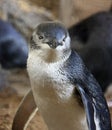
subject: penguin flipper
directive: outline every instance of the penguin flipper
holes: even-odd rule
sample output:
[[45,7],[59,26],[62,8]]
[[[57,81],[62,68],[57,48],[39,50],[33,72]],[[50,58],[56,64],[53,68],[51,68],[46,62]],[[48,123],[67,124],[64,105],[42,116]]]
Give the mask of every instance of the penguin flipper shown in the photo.
[[30,90],[23,99],[22,102],[21,102],[19,107],[14,118],[12,126],[12,130],[25,130],[29,122],[33,117],[37,111],[38,109],[35,103],[33,96],[32,91]]
[[[108,113],[109,113],[107,105],[105,101],[104,99],[103,101],[103,96],[101,100],[100,98],[102,97],[99,96],[100,101],[101,102],[97,101],[96,97],[92,97],[94,96],[89,94],[91,93],[88,94],[84,89],[84,87],[78,84],[77,86],[76,84],[76,88],[80,94],[81,98],[82,98],[82,102],[83,102],[86,114],[87,121],[88,127],[89,130],[99,130],[97,129],[101,130],[99,129],[104,130],[111,130],[110,118]],[[100,108],[99,106],[100,104]]]

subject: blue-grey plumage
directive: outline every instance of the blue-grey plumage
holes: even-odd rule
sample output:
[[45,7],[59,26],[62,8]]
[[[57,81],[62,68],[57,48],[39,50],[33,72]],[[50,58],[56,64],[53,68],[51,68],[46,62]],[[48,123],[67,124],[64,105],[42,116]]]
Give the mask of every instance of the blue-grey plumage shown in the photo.
[[96,111],[96,117],[99,121],[100,128],[101,130],[105,130],[109,129],[110,130],[111,126],[110,119],[109,111],[104,97],[102,92],[101,88],[97,82],[94,78],[93,76],[87,69],[80,58],[77,53],[73,52],[72,53],[67,62],[68,63],[72,64],[70,65],[65,65],[68,66],[64,69],[67,69],[68,75],[69,80],[70,78],[71,83],[75,84],[76,86],[76,88],[79,92],[82,98],[82,100],[84,104],[86,113],[88,117],[88,123],[90,130],[95,129],[95,130],[97,129],[95,125],[95,120],[92,119],[93,116],[94,118],[94,114]]
[[26,64],[28,55],[28,48],[27,43],[26,41],[20,33],[8,22],[1,20],[0,21],[0,63],[2,67],[6,69],[21,68],[26,68]]
[[102,11],[104,12],[99,12],[90,16],[87,18],[72,26],[68,29],[71,39],[71,45],[72,49],[73,49],[78,52],[78,53],[83,60],[88,69],[89,69],[96,79],[100,85],[104,93],[105,91],[106,93],[108,86],[110,86],[112,82],[112,60],[112,12]]
[[38,36],[39,35],[42,35],[46,37],[48,39],[53,39],[54,41],[54,39],[58,41],[62,41],[63,39],[67,37],[68,33],[68,32],[62,24],[60,22],[60,26],[58,23],[55,23],[51,22],[47,23],[46,22],[41,24],[36,28],[38,28],[36,32]]

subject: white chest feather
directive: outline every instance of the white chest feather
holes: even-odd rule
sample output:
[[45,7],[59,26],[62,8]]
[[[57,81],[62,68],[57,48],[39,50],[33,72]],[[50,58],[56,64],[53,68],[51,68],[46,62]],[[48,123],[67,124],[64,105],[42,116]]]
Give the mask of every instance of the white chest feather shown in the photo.
[[63,62],[59,62],[55,63],[47,64],[44,62],[39,58],[37,56],[36,60],[35,57],[29,55],[28,62],[28,70],[31,82],[31,84],[35,100],[40,112],[48,126],[49,130],[88,130],[87,127],[84,110],[79,104],[77,101],[77,99],[75,99],[73,94],[74,92],[74,87],[76,86],[71,85],[68,79],[67,78],[66,73],[65,71],[60,69],[63,65]]
[[[28,61],[29,62],[28,65],[28,70],[31,81],[32,86],[37,87],[35,88],[41,90],[41,87],[44,88],[44,92],[46,88],[47,89],[53,89],[55,92],[58,97],[59,95],[60,100],[63,99],[61,100],[66,100],[70,98],[74,90],[74,86],[70,84],[70,83],[67,77],[66,73],[63,69],[63,61],[58,62],[54,63],[49,63],[51,64],[46,63],[39,58],[33,59],[32,55],[30,59],[30,55]],[[30,60],[30,63],[29,61]]]

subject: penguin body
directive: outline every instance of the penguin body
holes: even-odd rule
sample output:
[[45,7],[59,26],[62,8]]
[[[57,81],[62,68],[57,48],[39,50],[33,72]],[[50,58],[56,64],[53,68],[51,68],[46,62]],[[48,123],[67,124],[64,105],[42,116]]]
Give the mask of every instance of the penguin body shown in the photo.
[[27,58],[28,54],[28,50],[27,43],[24,38],[23,38],[19,32],[17,32],[15,28],[8,22],[1,20],[0,21],[0,63],[2,67],[6,69],[17,68],[25,68],[26,66]]
[[[67,75],[67,72],[63,70],[65,70],[63,62],[65,62],[63,60],[59,62],[55,63],[47,63],[42,60],[39,58],[37,58],[35,59],[34,53],[33,55],[32,52],[29,54],[28,65],[28,70],[30,78],[31,84],[33,86],[35,86],[32,89],[34,96],[35,101],[41,114],[49,129],[50,130],[62,130],[62,129],[66,130],[70,129],[72,130],[76,129],[81,130],[87,129],[87,125],[85,115],[85,113],[82,105],[79,105],[78,99],[75,99],[74,96],[74,85],[71,84],[70,81],[66,75]],[[77,119],[76,121],[73,115],[74,115],[78,118]],[[35,70],[39,73],[34,73],[33,71]],[[33,63],[33,69],[32,71],[32,64]],[[34,64],[33,60],[34,61],[36,62]],[[36,76],[36,81],[35,79]],[[80,114],[79,112],[80,110]]]
[[[33,33],[31,39],[30,49],[27,64],[27,68],[30,79],[31,85],[31,89],[33,93],[34,101],[39,111],[47,125],[49,130],[107,130],[111,130],[109,111],[104,97],[100,87],[98,83],[87,69],[81,59],[77,53],[71,50],[70,45],[70,38],[68,32],[62,24],[57,22],[48,22],[38,25]],[[17,130],[18,126],[21,125],[18,120],[18,118],[23,113],[19,112],[24,108],[23,102],[20,106],[14,119],[12,130]],[[25,103],[28,104],[28,100],[25,100]],[[81,101],[83,102],[84,106],[79,102]],[[32,112],[35,110],[33,109],[29,111]]]

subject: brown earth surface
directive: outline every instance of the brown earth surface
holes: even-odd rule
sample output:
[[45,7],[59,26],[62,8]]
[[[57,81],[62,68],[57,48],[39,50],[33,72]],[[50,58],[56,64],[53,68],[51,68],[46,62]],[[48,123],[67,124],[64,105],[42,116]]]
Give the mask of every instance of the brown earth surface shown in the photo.
[[[23,70],[15,70],[11,72],[7,72],[6,70],[5,74],[7,75],[6,78],[8,79],[2,79],[7,81],[7,85],[6,85],[5,89],[1,90],[0,93],[0,130],[11,130],[11,128],[13,120],[15,114],[19,104],[23,97],[27,92],[30,88],[29,89],[30,85],[29,80],[27,74],[25,70],[21,71]],[[27,129],[28,130],[47,130],[46,126],[44,122],[38,112],[37,113],[32,120],[29,125]]]

